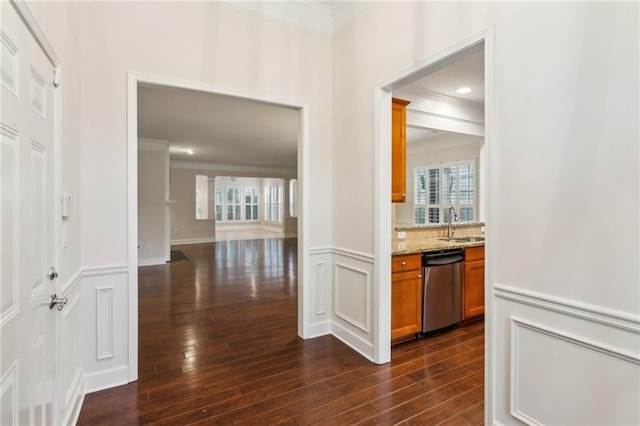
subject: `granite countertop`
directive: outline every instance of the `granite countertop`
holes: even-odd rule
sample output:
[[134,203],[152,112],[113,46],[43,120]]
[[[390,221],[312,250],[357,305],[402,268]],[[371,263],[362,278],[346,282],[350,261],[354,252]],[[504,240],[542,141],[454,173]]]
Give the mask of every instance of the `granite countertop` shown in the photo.
[[482,240],[469,242],[449,241],[440,237],[441,238],[434,238],[412,239],[405,241],[401,240],[392,242],[392,255],[410,254],[451,249],[484,246],[484,237],[478,237]]

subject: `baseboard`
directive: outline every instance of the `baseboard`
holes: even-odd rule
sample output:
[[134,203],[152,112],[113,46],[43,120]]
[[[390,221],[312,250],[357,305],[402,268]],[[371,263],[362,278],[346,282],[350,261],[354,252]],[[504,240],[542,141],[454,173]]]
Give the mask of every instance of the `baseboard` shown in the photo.
[[73,425],[77,424],[80,413],[83,403],[85,394],[84,393],[84,382],[83,380],[84,374],[79,374],[75,384],[71,399],[74,403],[70,404],[70,409],[65,410],[66,415],[62,422],[63,425]]
[[93,373],[85,374],[84,378],[85,386],[85,392],[90,393],[118,386],[128,383],[128,374],[129,372],[127,365]]
[[337,322],[333,320],[332,327],[332,335],[338,339],[370,361],[374,362],[374,348],[372,343],[368,342],[341,325]]
[[322,322],[311,324],[308,327],[308,333],[305,339],[309,339],[318,337],[331,334],[332,326],[331,321],[327,320]]
[[150,259],[139,259],[138,262],[138,266],[145,266],[164,265],[167,261],[163,258],[152,258]]
[[171,245],[182,245],[195,244],[212,243],[216,242],[216,241],[215,237],[207,237],[205,238],[183,239],[175,240],[171,240]]

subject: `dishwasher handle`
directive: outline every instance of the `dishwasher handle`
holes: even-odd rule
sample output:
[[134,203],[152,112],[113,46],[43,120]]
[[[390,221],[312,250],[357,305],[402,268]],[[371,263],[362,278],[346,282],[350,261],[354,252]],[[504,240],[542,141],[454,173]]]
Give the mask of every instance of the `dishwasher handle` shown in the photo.
[[464,260],[464,256],[460,255],[438,258],[424,259],[424,265],[422,265],[426,267],[433,266],[438,266],[452,264],[461,262]]

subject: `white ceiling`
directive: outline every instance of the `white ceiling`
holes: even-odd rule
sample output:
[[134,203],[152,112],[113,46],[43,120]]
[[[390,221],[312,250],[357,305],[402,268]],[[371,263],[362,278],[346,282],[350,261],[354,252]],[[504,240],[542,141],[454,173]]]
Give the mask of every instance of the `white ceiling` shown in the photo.
[[[448,97],[453,101],[459,100],[483,105],[485,96],[484,89],[484,49],[470,49],[470,53],[464,53],[436,71],[406,85],[401,87],[402,92],[413,93],[418,96],[441,95]],[[413,127],[407,127],[407,143],[415,142],[439,136],[447,132],[437,131],[432,129]],[[457,89],[463,86],[473,89],[467,94],[457,94]]]
[[[234,97],[182,89],[150,85],[141,85],[138,89],[138,136],[142,138],[168,140],[170,144],[171,160],[181,160],[202,161],[230,165],[251,165],[296,168],[297,160],[298,110],[286,108]],[[194,155],[187,154],[186,149],[193,149]]]
[[[408,91],[412,90],[433,92],[462,100],[480,103],[484,103],[484,51],[481,49],[472,54],[463,56],[454,62],[447,64],[447,66],[427,75],[416,81],[402,88]],[[462,86],[470,87],[473,90],[467,94],[459,94],[455,91]]]

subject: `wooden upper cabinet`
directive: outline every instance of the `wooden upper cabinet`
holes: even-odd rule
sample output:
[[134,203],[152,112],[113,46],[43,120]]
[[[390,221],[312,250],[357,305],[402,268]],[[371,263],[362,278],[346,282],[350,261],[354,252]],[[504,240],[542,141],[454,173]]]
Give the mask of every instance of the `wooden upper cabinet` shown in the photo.
[[405,202],[406,198],[406,106],[411,102],[394,98],[392,100],[392,139],[391,182],[392,202]]

